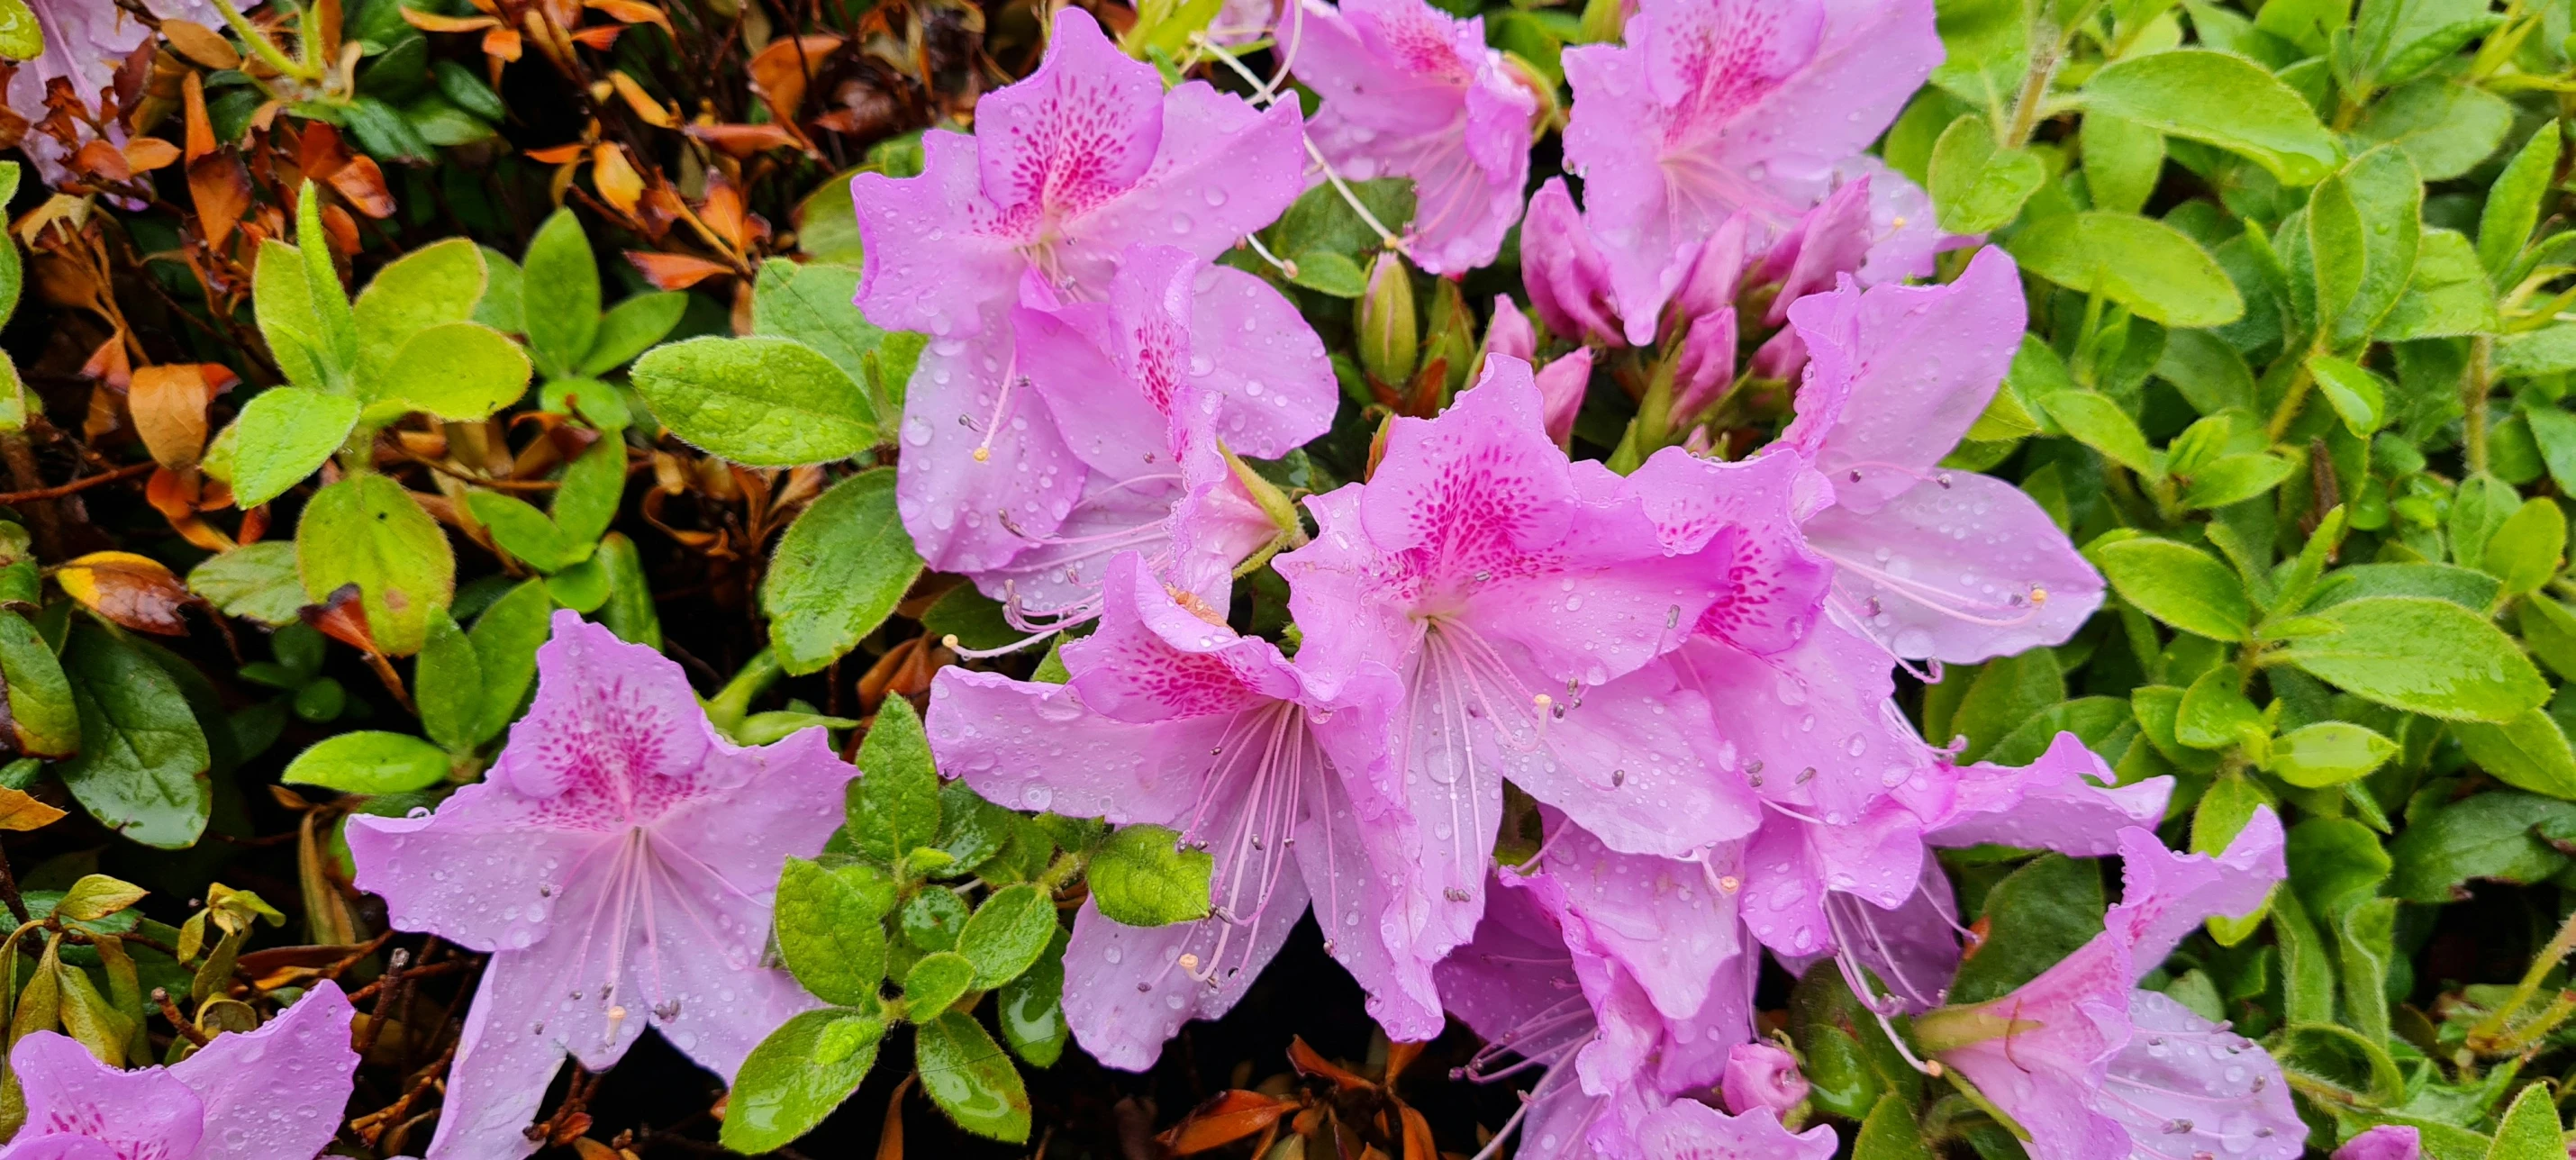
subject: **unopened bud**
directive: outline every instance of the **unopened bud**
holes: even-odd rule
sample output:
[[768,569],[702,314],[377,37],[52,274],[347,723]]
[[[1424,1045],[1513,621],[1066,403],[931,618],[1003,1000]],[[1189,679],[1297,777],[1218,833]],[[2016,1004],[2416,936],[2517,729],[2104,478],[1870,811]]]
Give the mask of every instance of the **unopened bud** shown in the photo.
[[1473,318],[1455,281],[1447,278],[1437,279],[1437,288],[1425,331],[1424,348],[1420,357],[1425,365],[1435,360],[1443,361],[1447,370],[1443,394],[1453,394],[1465,385],[1479,345],[1473,326]]
[[1298,543],[1303,544],[1303,525],[1294,504],[1282,490],[1241,460],[1232,450],[1219,439],[1217,447],[1239,485],[1281,531],[1294,537]]
[[1420,343],[1415,299],[1407,267],[1399,255],[1389,250],[1378,255],[1357,310],[1358,351],[1364,371],[1381,385],[1396,386],[1409,382],[1416,366]]
[[1806,1099],[1811,1086],[1799,1071],[1797,1060],[1781,1047],[1764,1040],[1736,1044],[1730,1051],[1722,1076],[1721,1091],[1728,1110],[1740,1116],[1758,1108],[1784,1114]]

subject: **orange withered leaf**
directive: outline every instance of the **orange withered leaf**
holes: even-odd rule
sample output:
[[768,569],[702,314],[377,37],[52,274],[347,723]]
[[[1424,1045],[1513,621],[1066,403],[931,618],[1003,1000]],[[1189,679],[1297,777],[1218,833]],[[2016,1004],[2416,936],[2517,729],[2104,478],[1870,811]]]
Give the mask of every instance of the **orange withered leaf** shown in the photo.
[[65,816],[65,812],[47,804],[22,791],[0,786],[0,830],[23,832],[39,829]]
[[592,149],[593,181],[602,197],[621,212],[633,215],[643,191],[643,181],[630,162],[622,146],[602,142]]
[[709,278],[735,273],[731,267],[709,260],[683,255],[628,250],[626,257],[658,288],[664,290],[685,289]]
[[373,158],[359,155],[330,175],[329,184],[358,211],[373,219],[384,219],[398,208],[380,168]]
[[1376,1087],[1375,1082],[1325,1059],[1300,1037],[1294,1037],[1287,1052],[1293,1068],[1301,1075],[1329,1080],[1336,1088],[1346,1091],[1365,1091]]
[[333,590],[320,604],[306,606],[298,611],[302,620],[327,636],[371,655],[381,655],[366,621],[359,584],[352,582]]
[[233,372],[219,364],[174,364],[135,369],[128,385],[128,409],[135,427],[156,461],[171,469],[194,466],[208,436],[207,403],[235,383]]
[[499,26],[501,22],[492,16],[456,17],[427,12],[407,6],[398,9],[403,20],[422,31],[457,33],[489,29]]
[[1298,1103],[1247,1090],[1236,1089],[1219,1093],[1192,1110],[1177,1124],[1156,1137],[1173,1155],[1189,1155],[1219,1147],[1270,1129],[1277,1121],[1302,1106]]
[[165,167],[179,160],[181,155],[179,148],[159,137],[136,137],[127,143],[122,152],[128,167],[135,172],[147,172]]
[[753,57],[748,66],[754,89],[769,105],[776,120],[782,122],[794,121],[810,78],[828,57],[846,42],[838,35],[819,34],[784,38],[770,44]]
[[781,126],[774,124],[734,124],[698,125],[692,124],[683,129],[687,135],[737,159],[746,159],[768,149],[801,145],[796,137]]

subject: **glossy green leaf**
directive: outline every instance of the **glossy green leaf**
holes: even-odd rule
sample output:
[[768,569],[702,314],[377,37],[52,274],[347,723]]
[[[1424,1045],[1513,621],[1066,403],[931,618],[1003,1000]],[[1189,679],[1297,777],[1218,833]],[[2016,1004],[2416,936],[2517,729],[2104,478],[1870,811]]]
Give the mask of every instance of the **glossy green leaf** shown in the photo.
[[148,846],[177,850],[195,843],[209,818],[213,797],[207,771],[212,757],[205,734],[176,682],[160,665],[109,630],[75,623],[64,650],[63,665],[79,716],[81,752],[55,768],[58,776],[85,810],[110,830]]
[[468,495],[468,507],[499,547],[540,572],[555,573],[588,557],[591,544],[572,542],[548,515],[515,496],[496,492],[476,491]]
[[1976,953],[1962,962],[1949,1001],[1967,1005],[2003,996],[2042,972],[2102,932],[2104,907],[2100,871],[2096,864],[2047,853],[2016,870],[1987,892],[1980,920],[1987,934]]
[[874,1000],[887,969],[888,947],[881,919],[894,907],[895,884],[884,870],[862,862],[830,866],[792,857],[786,859],[778,886],[775,927],[781,960],[807,990],[829,1003],[858,1007]]
[[762,609],[770,618],[769,639],[789,674],[816,672],[841,657],[888,617],[923,568],[895,508],[893,469],[878,469],[853,476],[836,485],[804,510],[781,539],[761,588]]
[[570,206],[557,209],[533,236],[523,262],[523,322],[530,355],[549,379],[573,374],[590,352],[599,331],[602,296],[597,262],[583,229]]
[[2546,710],[2534,708],[2504,723],[2457,721],[2449,729],[2469,759],[2497,779],[2518,788],[2562,799],[2576,800],[2576,754],[2558,720]]
[[846,792],[847,830],[857,850],[890,865],[909,851],[932,844],[941,824],[940,787],[922,724],[908,702],[900,698],[888,698],[862,742],[856,758],[859,775]]
[[358,400],[290,386],[272,387],[250,400],[234,426],[235,444],[229,473],[237,504],[247,508],[266,503],[312,475],[347,439],[361,412]]
[[859,1088],[875,1061],[884,1030],[881,1019],[842,1007],[800,1013],[766,1037],[745,1059],[732,1085],[720,1134],[724,1147],[743,1154],[764,1154],[785,1147],[812,1130]]
[[0,610],[0,678],[5,678],[10,737],[20,754],[61,760],[79,751],[82,739],[80,712],[73,691],[59,658],[33,626],[15,611]]
[[2018,215],[2024,201],[2049,177],[2046,165],[2028,149],[1998,149],[1994,132],[1982,116],[1972,113],[1959,116],[1940,137],[1931,155],[1927,190],[1933,200],[1942,229],[1959,233],[1983,233],[2001,226]]
[[1151,927],[1204,918],[1209,912],[1213,857],[1205,851],[1179,848],[1179,834],[1158,825],[1130,825],[1116,830],[1094,855],[1088,873],[1094,899],[1104,917],[1131,926]]
[[864,452],[881,438],[872,410],[856,383],[827,357],[795,341],[762,337],[734,339],[708,337],[657,347],[637,361],[630,379],[663,423],[685,441],[735,462],[753,466],[787,466],[828,462]]
[[279,777],[288,784],[312,785],[354,794],[390,794],[426,789],[445,780],[450,764],[447,753],[437,746],[414,736],[378,731],[356,731],[334,735],[302,751]]
[[480,717],[474,734],[477,745],[498,735],[516,716],[535,678],[535,652],[550,637],[550,619],[554,606],[542,580],[524,581],[496,600],[479,615],[467,636],[475,651],[484,686]]
[[678,324],[689,305],[686,292],[667,291],[634,295],[612,307],[600,319],[592,346],[574,369],[579,376],[596,378],[626,364],[663,339]]
[[1058,927],[1054,903],[1048,892],[1035,884],[1021,883],[992,892],[975,910],[959,938],[958,950],[974,964],[976,989],[993,989],[1012,979],[1030,967],[1052,939]]
[[1053,1066],[1070,1039],[1069,1024],[1062,1008],[1064,973],[1062,958],[1070,933],[1059,928],[1033,965],[1001,987],[998,993],[996,1014],[1005,1041],[1022,1060],[1040,1068]]
[[2330,721],[2309,724],[2284,735],[2272,744],[2267,770],[2287,783],[2304,788],[2319,788],[2345,783],[2369,774],[2397,752],[2396,744],[2369,728],[2348,722]]
[[2094,211],[2059,215],[2036,221],[2012,237],[2006,246],[2024,270],[2082,294],[2095,291],[2153,321],[2172,327],[2214,327],[2242,318],[2246,307],[2235,286],[2213,258],[2186,234],[2163,222],[2137,216]]
[[2418,597],[2370,597],[2334,606],[2319,613],[2336,631],[2293,641],[2274,656],[2367,700],[2447,720],[2505,722],[2546,701],[2550,689],[2512,641],[2481,616],[2444,601]]
[[1011,1143],[1025,1142],[1030,1128],[1030,1103],[1019,1075],[1003,1051],[971,1016],[951,1011],[919,1026],[916,1043],[916,1066],[924,1092],[960,1126],[975,1134]]
[[297,573],[294,544],[288,540],[263,540],[206,558],[189,571],[186,582],[191,591],[213,603],[227,615],[244,618],[274,627],[297,622],[297,610],[307,602]]
[[2254,62],[2230,53],[2187,49],[2136,56],[2113,63],[2090,76],[2076,98],[2087,112],[2106,112],[2169,136],[2204,142],[2250,158],[2285,185],[2304,186],[2323,180],[2341,160],[2340,149],[2302,96]]
[[2154,537],[2142,536],[2095,544],[2087,553],[2123,600],[2170,626],[2216,640],[2240,641],[2248,638],[2252,612],[2239,577],[2206,551],[2184,544]]
[[917,1021],[926,1020],[947,1009],[972,988],[975,980],[975,967],[965,956],[953,951],[939,950],[917,960],[906,974],[903,984],[904,998],[909,1015]]
[[429,612],[423,646],[415,661],[413,693],[425,734],[451,752],[470,751],[481,739],[478,732],[484,711],[484,680],[481,663],[468,636],[457,626],[445,608],[433,607]]

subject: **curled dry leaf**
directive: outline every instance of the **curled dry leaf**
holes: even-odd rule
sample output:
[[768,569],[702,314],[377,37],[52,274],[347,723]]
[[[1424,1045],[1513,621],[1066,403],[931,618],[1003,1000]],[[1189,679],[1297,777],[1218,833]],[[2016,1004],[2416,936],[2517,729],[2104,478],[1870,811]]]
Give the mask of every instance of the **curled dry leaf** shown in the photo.
[[27,793],[0,785],[0,831],[23,832],[40,829],[65,816],[65,812],[47,804]]
[[54,574],[64,592],[96,614],[124,628],[165,635],[184,635],[188,629],[178,611],[197,600],[173,572],[156,560],[129,552],[108,551],[86,554],[66,564]]

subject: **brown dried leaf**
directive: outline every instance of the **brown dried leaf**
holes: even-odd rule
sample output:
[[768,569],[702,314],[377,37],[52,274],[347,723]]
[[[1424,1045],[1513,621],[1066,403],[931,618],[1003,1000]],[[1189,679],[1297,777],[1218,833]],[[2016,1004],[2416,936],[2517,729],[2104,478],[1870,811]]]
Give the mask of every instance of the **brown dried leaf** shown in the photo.
[[798,139],[784,128],[775,124],[749,125],[722,124],[712,125],[692,125],[686,126],[684,133],[736,159],[746,159],[766,150],[801,145]]
[[615,92],[647,123],[659,128],[672,128],[679,124],[669,109],[655,100],[628,74],[622,70],[614,70],[610,76],[610,82]]
[[585,6],[600,11],[625,24],[653,23],[675,38],[677,34],[663,9],[633,0],[584,0]]
[[624,24],[591,25],[571,32],[570,39],[596,51],[608,51],[625,28]]
[[195,599],[169,568],[154,559],[126,552],[107,551],[85,554],[58,569],[54,577],[65,593],[95,613],[125,628],[165,635],[184,635],[188,629],[178,611]]
[[341,586],[330,593],[321,604],[307,606],[299,610],[300,617],[308,624],[332,638],[371,655],[381,655],[365,618],[359,585],[353,582]]
[[398,9],[402,18],[413,27],[430,32],[460,33],[494,28],[500,25],[500,21],[491,16],[453,17],[424,11],[407,6]]
[[215,396],[230,388],[236,380],[230,370],[218,364],[176,364],[135,369],[128,390],[128,408],[137,431],[157,462],[173,469],[194,466],[209,434],[207,406]]
[[361,156],[355,158],[330,175],[329,184],[358,211],[379,220],[389,217],[397,207],[380,168],[373,158]]
[[179,160],[181,156],[180,149],[160,137],[136,137],[123,148],[123,155],[128,166],[134,173],[147,172],[165,167]]

